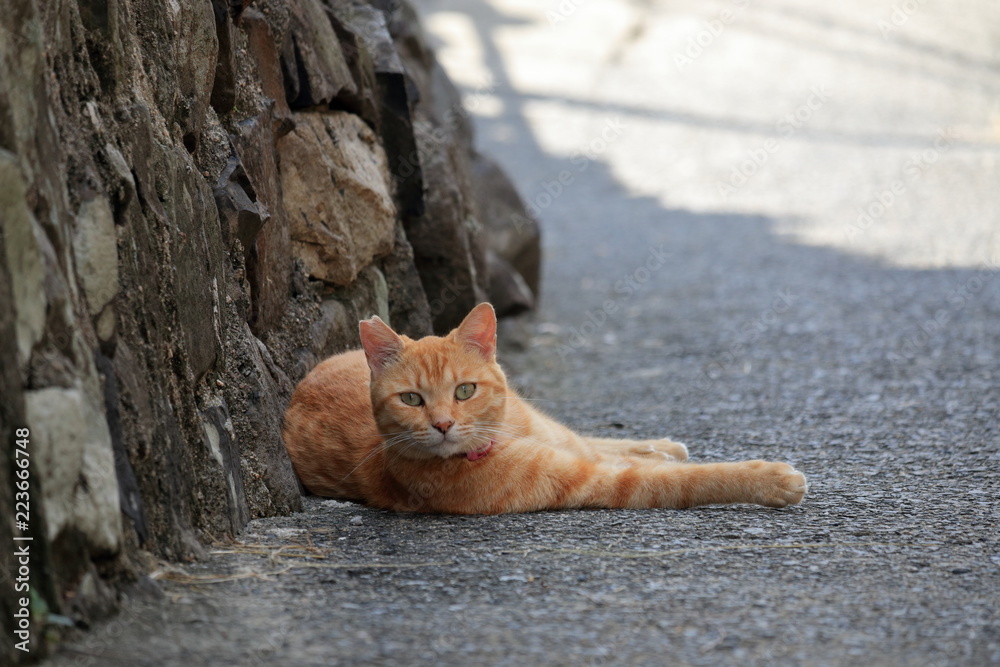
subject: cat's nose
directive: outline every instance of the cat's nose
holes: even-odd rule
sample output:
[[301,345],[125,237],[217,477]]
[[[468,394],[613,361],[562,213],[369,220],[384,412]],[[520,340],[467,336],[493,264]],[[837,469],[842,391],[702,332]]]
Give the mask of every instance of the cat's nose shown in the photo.
[[454,425],[454,421],[441,421],[433,424],[433,427],[439,431],[443,434],[447,433],[450,428]]

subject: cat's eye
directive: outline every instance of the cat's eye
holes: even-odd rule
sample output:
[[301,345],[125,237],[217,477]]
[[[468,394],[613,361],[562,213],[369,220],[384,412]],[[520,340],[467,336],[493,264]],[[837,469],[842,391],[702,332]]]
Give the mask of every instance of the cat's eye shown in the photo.
[[419,394],[411,392],[400,393],[400,398],[402,401],[404,403],[411,406],[419,406],[423,404],[423,398]]
[[456,389],[455,396],[458,400],[465,400],[471,397],[474,393],[477,385],[473,383],[463,383]]

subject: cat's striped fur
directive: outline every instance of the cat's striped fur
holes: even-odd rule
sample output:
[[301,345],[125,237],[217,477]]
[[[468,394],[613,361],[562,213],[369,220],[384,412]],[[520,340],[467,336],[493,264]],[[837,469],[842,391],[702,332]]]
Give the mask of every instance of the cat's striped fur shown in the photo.
[[397,335],[377,317],[360,323],[364,349],[333,356],[316,367],[297,387],[286,415],[283,433],[288,452],[307,490],[317,495],[362,501],[370,505],[391,510],[456,513],[500,513],[562,508],[680,508],[719,503],[753,503],[777,508],[800,502],[807,488],[804,476],[785,463],[751,461],[732,463],[688,463],[686,446],[669,440],[625,441],[580,436],[535,409],[508,387],[503,371],[496,362],[496,318],[489,304],[480,304],[449,336],[414,340]]

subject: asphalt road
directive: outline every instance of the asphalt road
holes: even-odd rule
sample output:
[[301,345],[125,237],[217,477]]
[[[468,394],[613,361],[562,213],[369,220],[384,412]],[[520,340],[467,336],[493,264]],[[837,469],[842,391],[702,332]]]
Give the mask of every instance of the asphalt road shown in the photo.
[[694,461],[763,458],[789,461],[808,476],[811,490],[799,507],[778,510],[738,506],[679,511],[586,511],[491,517],[399,515],[313,498],[303,514],[253,523],[239,546],[216,549],[206,561],[164,573],[165,598],[159,603],[133,602],[120,617],[67,647],[52,665],[395,664],[458,665],[652,664],[977,665],[1000,663],[1000,219],[1000,9],[993,3],[848,2],[844,3],[568,1],[562,3],[421,1],[447,68],[469,94],[483,148],[503,161],[544,222],[546,257],[543,302],[536,317],[503,327],[508,374],[540,406],[584,432],[633,437],[671,436],[688,444]]

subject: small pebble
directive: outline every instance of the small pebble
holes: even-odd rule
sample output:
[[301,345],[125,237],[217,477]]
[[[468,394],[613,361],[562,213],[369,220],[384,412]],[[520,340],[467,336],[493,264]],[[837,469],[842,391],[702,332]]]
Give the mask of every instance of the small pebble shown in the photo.
[[350,525],[357,526],[363,525],[363,519],[361,515],[356,515],[352,517],[349,521]]

